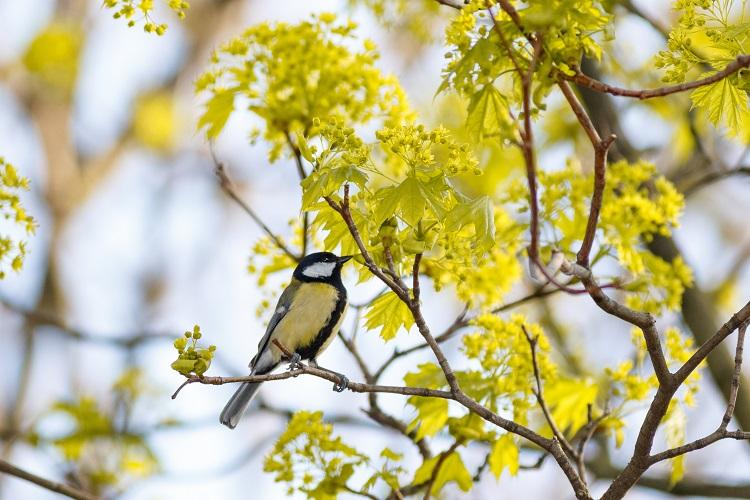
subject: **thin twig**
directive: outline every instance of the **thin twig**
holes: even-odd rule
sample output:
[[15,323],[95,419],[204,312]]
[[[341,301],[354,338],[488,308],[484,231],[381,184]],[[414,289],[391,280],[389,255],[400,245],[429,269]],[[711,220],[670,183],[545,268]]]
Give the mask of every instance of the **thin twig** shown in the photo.
[[521,74],[523,99],[522,97],[523,118],[522,151],[526,167],[527,179],[529,191],[530,213],[530,224],[531,240],[529,250],[529,255],[533,262],[539,263],[538,241],[539,237],[539,214],[534,146],[533,131],[531,123],[531,81],[541,49],[541,43],[537,42],[534,47],[534,55],[527,71]]
[[699,190],[712,184],[734,176],[750,176],[750,166],[742,166],[730,170],[708,173],[684,189],[683,192],[685,196],[690,196]]
[[240,197],[227,173],[224,165],[216,156],[212,145],[209,150],[214,164],[214,171],[219,181],[219,184],[224,193],[237,203],[244,212],[249,215],[258,226],[263,230],[279,249],[296,262],[300,261],[301,257],[289,249],[280,238],[268,227],[251,207]]
[[[544,398],[541,377],[538,362],[536,349],[538,344],[538,339],[530,335],[525,325],[522,325],[522,329],[530,349],[532,365],[536,388],[532,391],[553,434],[559,442],[566,453],[573,459],[577,459],[577,454],[576,452],[560,430],[551,414]],[[581,470],[578,474],[581,475]]]
[[716,430],[711,434],[684,445],[655,454],[649,457],[647,462],[649,466],[664,460],[674,458],[683,454],[704,448],[718,441],[725,439],[746,440],[750,440],[750,432],[720,430]]
[[420,304],[420,293],[421,295],[419,279],[420,267],[422,257],[421,253],[415,255],[412,271],[412,298],[415,304]]
[[457,439],[449,448],[440,454],[431,473],[429,480],[426,487],[426,492],[423,498],[424,500],[428,500],[431,498],[432,488],[446,459],[453,453],[455,452],[457,448],[463,444],[463,439]]
[[404,282],[401,276],[397,271],[395,265],[391,250],[389,245],[384,244],[384,254],[386,261],[387,265],[387,269],[385,270],[403,290],[407,290],[407,287]]
[[[301,152],[298,146],[294,144],[288,131],[286,131],[285,134],[287,142],[294,155],[295,163],[300,181],[304,180],[307,175],[303,165]],[[302,243],[301,256],[304,257],[307,253],[309,241],[309,228],[310,224],[308,211],[304,211],[303,214]]]
[[28,481],[48,490],[78,500],[94,500],[98,498],[97,496],[65,484],[53,481],[42,477],[19,468],[0,458],[0,472],[11,475],[24,480]]
[[582,435],[577,446],[577,467],[579,474],[584,482],[586,482],[585,449],[587,444],[591,439],[603,420],[609,416],[609,410],[605,408],[604,412],[598,418],[593,418],[593,405],[589,404],[587,406],[587,424],[578,432]]

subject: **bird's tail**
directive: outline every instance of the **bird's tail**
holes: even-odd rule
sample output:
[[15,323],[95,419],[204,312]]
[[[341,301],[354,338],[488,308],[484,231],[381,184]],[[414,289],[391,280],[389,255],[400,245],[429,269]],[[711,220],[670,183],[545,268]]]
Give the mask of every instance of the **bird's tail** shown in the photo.
[[244,382],[240,386],[230,399],[220,414],[220,422],[231,429],[235,428],[247,407],[260,387],[262,383],[258,382],[254,383]]

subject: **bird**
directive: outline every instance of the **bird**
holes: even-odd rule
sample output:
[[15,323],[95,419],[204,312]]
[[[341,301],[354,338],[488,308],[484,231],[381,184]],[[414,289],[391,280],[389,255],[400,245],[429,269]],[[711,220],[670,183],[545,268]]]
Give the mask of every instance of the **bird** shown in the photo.
[[[251,375],[262,375],[270,373],[279,366],[285,355],[273,341],[280,343],[288,352],[293,353],[289,369],[295,368],[302,360],[309,360],[310,365],[317,367],[317,358],[330,344],[337,334],[347,309],[347,293],[341,279],[341,268],[353,256],[338,256],[329,252],[316,252],[301,258],[293,273],[293,278],[280,297],[264,334],[259,343],[257,353],[250,362]],[[227,403],[220,415],[220,423],[232,429],[236,427],[241,417],[260,387],[261,382],[243,382]],[[349,383],[342,374],[326,370],[339,376],[341,382],[334,385],[334,390],[341,393]]]

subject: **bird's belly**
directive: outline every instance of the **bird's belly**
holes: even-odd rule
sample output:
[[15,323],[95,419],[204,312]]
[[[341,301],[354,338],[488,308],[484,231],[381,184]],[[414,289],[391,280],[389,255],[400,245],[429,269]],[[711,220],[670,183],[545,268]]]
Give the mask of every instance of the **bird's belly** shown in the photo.
[[[301,286],[295,297],[294,304],[274,330],[272,337],[284,346],[288,351],[304,353],[306,347],[312,346],[318,339],[320,333],[328,326],[339,301],[339,294],[337,289],[331,285],[320,283],[308,283]],[[283,355],[272,342],[271,347],[274,357],[280,360]],[[331,341],[338,328],[334,327],[325,342],[326,345]],[[343,313],[336,323],[340,324]]]
[[342,312],[336,323],[331,330],[330,333],[321,346],[315,354],[316,356],[326,350],[331,343],[336,337],[345,316],[346,312],[348,308],[348,304],[345,304]]

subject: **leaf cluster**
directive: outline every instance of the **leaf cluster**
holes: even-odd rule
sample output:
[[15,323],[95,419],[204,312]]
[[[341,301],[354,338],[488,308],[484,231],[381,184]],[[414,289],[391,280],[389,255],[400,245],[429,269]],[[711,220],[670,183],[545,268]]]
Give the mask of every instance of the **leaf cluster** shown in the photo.
[[[293,415],[284,431],[265,460],[264,471],[274,474],[276,482],[287,482],[289,495],[299,492],[312,499],[325,500],[337,498],[339,493],[346,492],[363,494],[370,490],[379,481],[384,481],[390,488],[399,489],[398,475],[404,471],[398,464],[403,456],[384,447],[380,455],[380,466],[376,461],[343,442],[342,438],[333,434],[333,425],[324,422],[322,412],[299,411]],[[355,473],[368,472],[372,475],[359,487],[353,487]]]
[[[350,48],[355,42],[356,24],[350,21],[338,21],[334,14],[325,13],[295,25],[283,23],[261,24],[248,29],[241,35],[222,45],[212,56],[213,67],[196,80],[196,91],[209,97],[198,125],[211,138],[218,136],[235,107],[235,98],[264,121],[263,136],[272,146],[269,156],[272,161],[278,159],[284,146],[289,144],[289,136],[298,133],[309,136],[315,117],[324,120],[339,118],[352,126],[365,123],[377,117],[384,117],[386,122],[397,123],[412,116],[403,91],[393,77],[385,75],[375,66],[378,54],[372,41],[365,41],[357,52]],[[255,129],[251,136],[256,137],[261,133]]]

